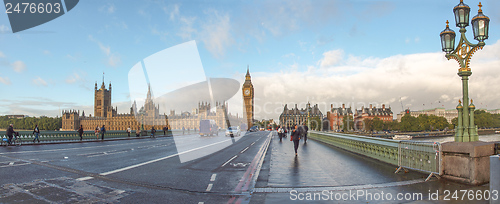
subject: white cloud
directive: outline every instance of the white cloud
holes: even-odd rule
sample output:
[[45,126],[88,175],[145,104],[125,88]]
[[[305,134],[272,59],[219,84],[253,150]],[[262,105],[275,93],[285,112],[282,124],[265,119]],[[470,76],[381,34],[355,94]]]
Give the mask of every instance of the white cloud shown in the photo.
[[78,73],[74,73],[68,77],[65,81],[66,81],[66,83],[72,84],[76,82],[81,80],[81,78],[79,74]]
[[121,63],[121,57],[115,54],[112,54],[108,56],[108,60],[107,61],[108,65],[112,67],[116,67],[120,65]]
[[106,58],[106,63],[108,66],[115,67],[119,66],[121,63],[121,58],[117,53],[113,53],[111,50],[111,48],[109,45],[105,45],[101,42],[100,41],[95,39],[92,35],[89,35],[89,39],[93,42],[97,43],[97,46],[98,44],[100,50],[106,55],[107,59]]
[[51,55],[51,52],[48,50],[43,50],[42,53],[46,55]]
[[38,75],[37,78],[33,79],[32,81],[35,85],[40,86],[47,86],[47,82],[40,77]]
[[219,11],[211,10],[207,12],[209,16],[207,21],[202,26],[202,34],[201,39],[204,43],[207,50],[213,55],[218,58],[223,57],[227,48],[234,44],[234,40],[231,33],[230,18],[228,14],[219,14]]
[[[391,106],[395,115],[401,111],[401,103],[414,110],[442,107],[453,110],[457,104],[457,99],[462,97],[462,86],[460,78],[456,75],[459,65],[453,60],[446,60],[442,52],[392,56],[381,59],[348,56],[356,60],[335,59],[332,63],[341,60],[346,63],[331,66],[331,69],[320,69],[321,63],[316,64],[317,69],[311,69],[311,65],[299,65],[295,64],[278,73],[251,73],[255,91],[256,114],[256,118],[279,118],[284,102],[288,102],[290,106],[297,102],[302,109],[307,100],[314,104],[318,103],[324,115],[332,103],[337,108],[343,103],[358,108],[372,104],[380,107],[383,102],[387,106]],[[491,87],[500,87],[498,67],[500,66],[500,40],[494,44],[485,46],[483,50],[477,52],[471,63],[472,75],[469,82],[469,97],[473,99],[478,109],[481,103],[490,108],[500,108],[500,93],[492,91]],[[331,70],[346,69],[357,69],[361,67],[365,70],[347,75],[340,74]],[[308,69],[297,69],[297,65]]]
[[196,17],[182,17],[181,16],[180,21],[182,25],[180,28],[178,33],[176,34],[179,36],[183,39],[185,40],[189,40],[192,39],[192,35],[197,31],[193,26],[194,23],[196,19]]
[[5,58],[6,57],[3,52],[0,51],[0,58]]
[[319,64],[321,68],[328,68],[333,66],[339,64],[344,57],[344,53],[342,49],[337,49],[339,50],[333,50],[323,53],[323,58],[317,63]]
[[26,68],[26,64],[22,61],[16,61],[11,64],[11,65],[14,71],[18,72],[19,73],[23,72]]
[[1,26],[0,24],[0,33],[6,33],[10,31],[10,28],[9,27],[2,24]]
[[164,7],[163,9],[167,14],[168,12],[171,21],[175,20],[176,17],[179,16],[179,7],[181,7],[177,4],[176,3],[170,11],[168,11],[168,7]]
[[10,79],[7,77],[1,77],[0,75],[0,83],[2,83],[6,85],[10,85],[11,83]]
[[106,5],[104,5],[99,8],[99,11],[109,13],[107,14],[111,14],[114,13],[116,9],[114,4],[109,3]]

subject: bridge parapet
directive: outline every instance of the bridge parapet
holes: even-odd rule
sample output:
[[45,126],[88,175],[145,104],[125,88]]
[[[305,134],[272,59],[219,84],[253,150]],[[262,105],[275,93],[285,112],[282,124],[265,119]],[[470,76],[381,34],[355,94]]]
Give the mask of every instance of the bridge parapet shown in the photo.
[[365,156],[394,165],[399,167],[396,173],[403,169],[412,169],[430,174],[428,179],[433,175],[437,176],[442,174],[441,146],[439,143],[427,142],[403,141],[370,137],[338,133],[329,133],[312,131],[309,135],[310,138],[321,142],[341,148],[345,150]]

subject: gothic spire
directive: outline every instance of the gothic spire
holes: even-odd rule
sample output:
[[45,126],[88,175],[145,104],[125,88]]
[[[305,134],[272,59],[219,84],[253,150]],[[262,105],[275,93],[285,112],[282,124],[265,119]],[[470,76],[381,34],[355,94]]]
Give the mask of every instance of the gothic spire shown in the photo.
[[150,101],[152,99],[151,92],[150,84],[148,82],[148,88],[147,97],[146,101]]
[[247,72],[245,78],[247,80],[251,80],[251,77],[249,73],[249,65],[247,65]]

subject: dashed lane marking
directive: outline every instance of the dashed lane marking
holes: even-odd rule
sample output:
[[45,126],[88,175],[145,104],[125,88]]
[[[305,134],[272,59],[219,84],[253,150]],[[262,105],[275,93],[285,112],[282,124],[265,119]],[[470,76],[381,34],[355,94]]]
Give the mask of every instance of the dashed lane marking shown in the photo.
[[209,190],[210,192],[213,186],[213,184],[211,183],[209,184],[208,185],[206,191],[208,192]]
[[215,181],[217,174],[212,174],[210,181],[213,181],[211,182]]
[[237,155],[234,156],[223,164],[222,165],[221,167],[223,167],[237,157]]
[[239,153],[244,153],[245,151],[249,149],[249,147],[247,147],[244,149]]

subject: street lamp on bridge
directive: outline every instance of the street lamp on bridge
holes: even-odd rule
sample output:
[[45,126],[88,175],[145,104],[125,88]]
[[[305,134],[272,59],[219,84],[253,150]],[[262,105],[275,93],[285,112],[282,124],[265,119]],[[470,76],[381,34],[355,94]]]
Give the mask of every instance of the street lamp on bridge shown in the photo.
[[458,126],[456,127],[455,142],[463,142],[478,141],[477,127],[474,124],[474,111],[475,107],[471,99],[471,103],[469,106],[468,89],[468,78],[472,73],[469,67],[470,60],[473,54],[478,50],[483,48],[485,44],[484,42],[488,37],[489,23],[490,19],[482,13],[481,4],[479,2],[479,7],[478,14],[472,18],[471,24],[472,23],[474,38],[479,41],[478,44],[473,44],[468,41],[465,35],[466,29],[465,29],[469,24],[469,17],[470,7],[462,2],[464,0],[460,0],[460,2],[453,10],[455,17],[456,26],[460,28],[461,37],[457,47],[455,49],[455,32],[449,28],[448,21],[447,22],[446,29],[440,33],[442,49],[446,54],[447,59],[453,59],[457,60],[460,66],[458,74],[462,79],[463,107],[460,101],[457,107],[458,113]]

